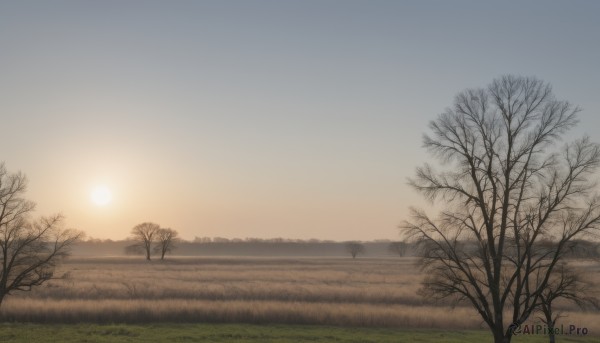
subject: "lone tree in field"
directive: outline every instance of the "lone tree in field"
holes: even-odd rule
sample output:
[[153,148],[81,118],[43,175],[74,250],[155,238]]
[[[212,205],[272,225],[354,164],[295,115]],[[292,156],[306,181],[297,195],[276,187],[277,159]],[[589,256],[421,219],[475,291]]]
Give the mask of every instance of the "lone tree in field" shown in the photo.
[[510,342],[514,328],[520,325],[541,306],[543,293],[547,288],[552,275],[573,241],[598,232],[600,220],[600,199],[596,194],[592,179],[600,161],[600,148],[586,137],[558,146],[561,139],[576,123],[578,107],[554,97],[550,85],[534,78],[513,76],[505,76],[495,80],[486,88],[465,90],[456,96],[454,105],[430,123],[431,135],[424,136],[424,145],[439,162],[443,171],[437,171],[429,165],[418,168],[416,176],[409,184],[431,201],[441,200],[447,208],[434,219],[421,210],[412,209],[412,219],[403,225],[405,232],[422,247],[422,266],[427,276],[422,291],[433,297],[468,303],[476,310],[492,332],[495,343]]
[[160,228],[158,224],[147,222],[136,225],[131,231],[133,238],[137,243],[133,246],[129,248],[133,250],[135,246],[136,247],[141,250],[145,252],[146,258],[147,260],[151,260],[151,255],[152,247],[153,243],[158,235]]
[[178,232],[172,229],[168,228],[162,228],[157,231],[157,244],[154,249],[161,255],[161,260],[164,260],[165,253],[170,253],[175,247],[175,242],[178,237]]
[[364,254],[365,250],[365,246],[362,243],[358,242],[347,242],[345,246],[346,247],[346,251],[351,254],[352,258],[354,259],[360,254]]
[[29,217],[36,205],[22,197],[26,190],[27,180],[23,173],[8,173],[3,163],[0,163],[0,295],[0,305],[5,297],[15,291],[29,291],[35,286],[40,285],[54,277],[55,268],[68,253],[73,243],[82,236],[79,232],[62,228],[63,217],[59,215],[44,217],[34,221]]
[[405,255],[408,247],[406,242],[391,242],[388,247],[388,251],[393,254],[397,255],[401,257]]
[[541,302],[540,311],[543,315],[542,320],[548,328],[549,342],[555,343],[555,334],[554,330],[557,320],[561,317],[561,313],[555,310],[554,306],[554,302],[559,299],[564,299],[576,304],[582,309],[589,308],[597,309],[600,308],[600,301],[595,295],[595,291],[592,283],[578,275],[584,272],[581,270],[574,270],[565,263],[556,266],[548,281],[546,288],[541,292],[540,296]]

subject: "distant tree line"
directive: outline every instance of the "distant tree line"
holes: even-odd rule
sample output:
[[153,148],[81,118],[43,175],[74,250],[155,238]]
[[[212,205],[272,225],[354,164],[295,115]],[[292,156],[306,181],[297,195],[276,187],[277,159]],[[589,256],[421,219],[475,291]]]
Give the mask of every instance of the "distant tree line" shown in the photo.
[[[339,249],[333,247],[340,246],[338,253],[352,256],[345,246],[348,242],[312,239],[259,238],[233,238],[211,237],[196,237],[190,241],[178,237],[168,245],[169,249],[165,253],[165,257],[177,247],[180,255],[192,256],[207,255],[211,253],[219,254],[224,251],[234,252],[238,250],[249,251],[249,245],[261,246],[263,250],[269,247],[263,256],[277,246],[277,255],[282,255],[281,251],[288,248],[298,252],[301,245],[314,246],[314,249],[306,249],[306,254],[301,251],[299,256],[310,255],[312,251],[314,256],[326,256],[324,255],[314,255],[320,252],[317,250],[330,249]],[[360,244],[364,245],[364,251],[355,257],[366,256],[394,256],[401,257],[406,256],[421,257],[423,252],[419,250],[413,242],[395,241],[384,239],[369,241],[361,241]],[[110,250],[112,254],[122,251],[129,255],[144,255],[144,250],[139,248],[139,242],[130,237],[126,240],[101,239],[89,237],[76,245],[76,250],[78,254],[82,253],[87,254],[85,250],[77,247],[83,244],[100,253],[105,247]],[[584,240],[576,240],[572,243],[575,248],[565,252],[565,258],[581,259],[600,258],[600,242]],[[476,248],[475,241],[463,241],[459,244],[466,249]],[[151,256],[160,256],[158,249],[153,247],[151,251]],[[158,241],[152,246],[159,246]],[[336,254],[327,254],[331,256]]]
[[[351,256],[346,247],[347,241],[340,241],[309,239],[267,239],[259,238],[235,239],[229,238],[225,239],[211,238],[199,238],[188,240],[177,238],[174,244],[170,245],[172,251],[177,251],[177,255],[186,256],[302,256]],[[102,239],[90,237],[76,244],[74,251],[75,255],[110,255],[121,254],[146,256],[146,251],[141,240],[132,235],[123,240]],[[356,241],[364,246],[364,252],[356,254],[356,258],[363,257],[372,257],[415,256],[414,247],[410,244],[406,244],[406,249],[400,254],[396,248],[402,242],[396,242],[389,240],[382,239],[369,241]],[[159,246],[156,236],[153,236],[153,241],[149,257],[158,259],[160,255]],[[165,251],[165,258],[168,258],[169,252]]]
[[196,237],[191,241],[194,243],[239,243],[243,242],[264,243],[335,243],[335,241],[331,240],[307,239],[298,239],[280,238],[282,237],[274,238],[256,238],[252,237],[242,238],[234,238],[212,237]]

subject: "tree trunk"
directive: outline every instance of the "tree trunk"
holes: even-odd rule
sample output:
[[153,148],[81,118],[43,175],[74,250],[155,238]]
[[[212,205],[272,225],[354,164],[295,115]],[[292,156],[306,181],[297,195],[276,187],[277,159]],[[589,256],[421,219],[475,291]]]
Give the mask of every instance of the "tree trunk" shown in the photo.
[[494,335],[494,343],[510,343],[512,338],[512,335],[509,336],[504,334],[500,334],[498,335]]
[[548,307],[545,312],[544,310],[546,317],[546,323],[548,327],[549,341],[551,343],[555,343],[556,340],[554,330],[555,324],[558,317],[553,320],[552,319],[552,310],[551,305],[550,303]]
[[503,326],[499,326],[498,328],[494,328],[493,330],[494,336],[494,343],[510,343],[513,335],[510,331],[504,331]]
[[504,331],[502,327],[497,327],[499,328],[494,328],[494,343],[505,343],[504,338]]

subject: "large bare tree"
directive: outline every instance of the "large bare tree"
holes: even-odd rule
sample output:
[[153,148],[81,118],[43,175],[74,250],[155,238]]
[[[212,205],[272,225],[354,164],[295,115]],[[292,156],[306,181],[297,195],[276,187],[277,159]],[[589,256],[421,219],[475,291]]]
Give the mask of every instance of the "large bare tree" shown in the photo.
[[164,260],[165,254],[171,252],[175,247],[175,243],[178,237],[178,231],[168,228],[160,228],[157,233],[157,244],[154,249],[161,255],[161,260]]
[[35,207],[34,203],[23,198],[27,185],[27,180],[24,174],[7,172],[4,163],[0,163],[0,295],[0,305],[5,297],[15,291],[29,291],[35,286],[40,285],[54,277],[55,266],[67,255],[72,244],[80,237],[81,233],[74,230],[64,229],[62,225],[63,217],[59,215],[32,220],[31,215]]
[[520,325],[541,305],[542,295],[554,270],[568,250],[573,240],[582,239],[598,231],[600,220],[600,202],[592,179],[600,162],[600,148],[585,137],[563,145],[558,143],[575,124],[578,107],[555,98],[549,84],[534,78],[508,75],[494,80],[488,87],[463,91],[456,96],[454,105],[429,124],[432,134],[424,136],[424,145],[439,162],[438,168],[428,165],[418,168],[416,177],[409,182],[419,192],[432,201],[439,200],[444,209],[437,217],[431,217],[421,210],[412,209],[412,219],[403,225],[406,234],[417,242],[422,249],[422,266],[427,275],[422,290],[432,296],[470,304],[479,314],[493,334],[495,343],[511,341],[513,328]]
[[161,227],[157,224],[149,222],[145,222],[140,224],[139,224],[132,228],[131,232],[132,238],[137,242],[133,247],[132,245],[132,249],[138,248],[145,252],[146,260],[151,260],[152,245],[156,238]]

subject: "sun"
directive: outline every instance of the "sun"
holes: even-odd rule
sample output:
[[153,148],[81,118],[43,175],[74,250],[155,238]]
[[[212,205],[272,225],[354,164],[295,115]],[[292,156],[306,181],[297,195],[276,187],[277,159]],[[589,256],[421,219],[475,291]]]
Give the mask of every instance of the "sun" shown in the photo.
[[97,186],[92,190],[91,195],[91,200],[95,205],[102,206],[109,204],[112,198],[112,195],[110,191],[107,187],[103,186]]

